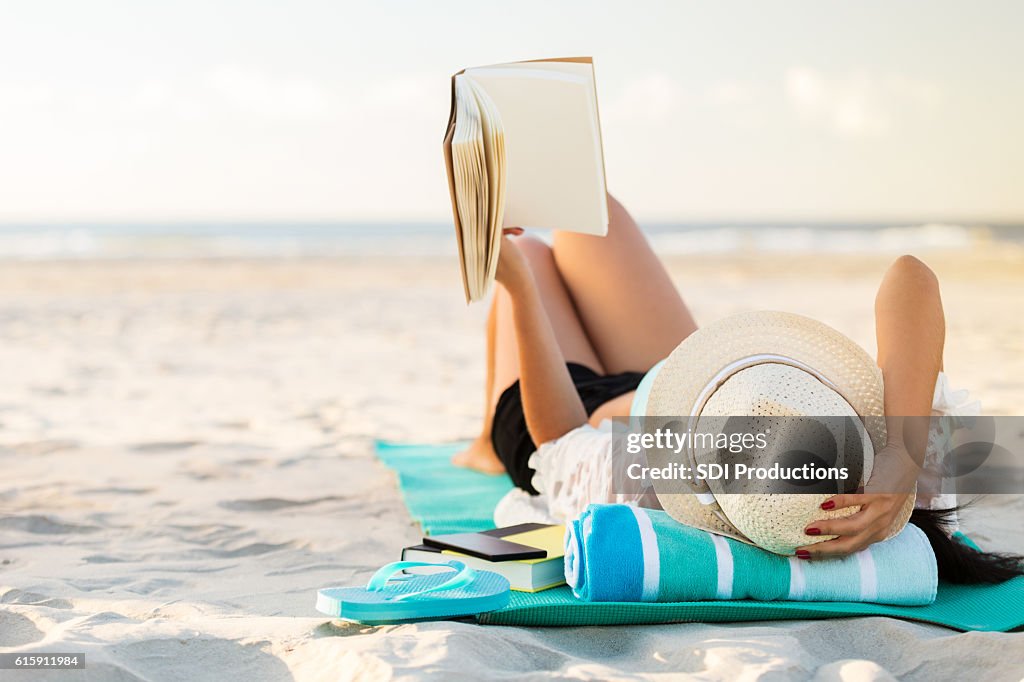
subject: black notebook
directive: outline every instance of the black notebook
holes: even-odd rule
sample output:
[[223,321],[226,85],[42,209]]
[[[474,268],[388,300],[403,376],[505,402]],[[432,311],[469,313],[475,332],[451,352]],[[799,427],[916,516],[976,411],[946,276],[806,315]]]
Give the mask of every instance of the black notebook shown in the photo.
[[519,543],[503,538],[544,528],[543,524],[520,524],[520,525],[480,532],[464,533],[431,536],[423,538],[423,545],[444,550],[449,550],[494,562],[531,560],[547,558],[548,554],[545,549]]

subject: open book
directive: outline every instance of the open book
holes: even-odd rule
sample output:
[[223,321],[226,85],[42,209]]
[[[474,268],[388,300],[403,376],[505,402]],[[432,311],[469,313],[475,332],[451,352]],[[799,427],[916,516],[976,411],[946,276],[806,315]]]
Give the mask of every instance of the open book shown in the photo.
[[604,162],[593,67],[591,58],[568,58],[509,63],[466,69],[453,76],[451,113],[443,142],[462,274],[467,303],[484,297],[494,279],[503,227],[534,227],[559,229],[603,236],[607,232],[608,216]]

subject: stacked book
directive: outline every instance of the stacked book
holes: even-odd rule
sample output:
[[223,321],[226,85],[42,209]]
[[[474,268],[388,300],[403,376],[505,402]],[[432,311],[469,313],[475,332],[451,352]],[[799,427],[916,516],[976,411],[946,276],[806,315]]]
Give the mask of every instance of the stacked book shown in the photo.
[[464,533],[424,537],[422,544],[403,549],[402,560],[441,564],[456,559],[474,568],[499,573],[508,579],[514,591],[535,592],[564,584],[564,525],[521,524],[474,533]]

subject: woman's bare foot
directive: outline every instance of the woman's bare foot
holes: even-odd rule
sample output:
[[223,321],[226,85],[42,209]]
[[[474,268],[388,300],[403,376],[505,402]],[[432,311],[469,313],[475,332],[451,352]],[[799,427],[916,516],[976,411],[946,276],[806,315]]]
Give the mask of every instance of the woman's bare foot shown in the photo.
[[453,456],[452,463],[456,465],[489,474],[500,474],[505,472],[505,467],[498,458],[489,437],[481,436],[476,439],[464,450]]

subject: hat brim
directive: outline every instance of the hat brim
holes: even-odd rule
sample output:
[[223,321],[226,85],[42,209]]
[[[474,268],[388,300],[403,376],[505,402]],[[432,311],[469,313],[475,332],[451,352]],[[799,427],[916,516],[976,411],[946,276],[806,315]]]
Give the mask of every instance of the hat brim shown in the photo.
[[[755,311],[730,316],[694,332],[673,351],[655,377],[647,403],[646,416],[657,417],[697,418],[706,396],[728,378],[730,369],[782,358],[795,365],[809,368],[838,392],[862,419],[876,453],[886,444],[882,373],[871,357],[851,339],[825,324],[796,314],[774,311]],[[676,482],[653,480],[654,488],[665,511],[682,523],[749,542],[742,530],[723,514],[718,504],[702,504],[695,496],[681,493]],[[817,514],[818,518],[850,514],[856,509]],[[812,508],[821,502],[808,499],[796,506]]]

